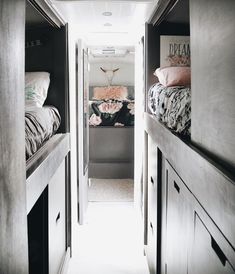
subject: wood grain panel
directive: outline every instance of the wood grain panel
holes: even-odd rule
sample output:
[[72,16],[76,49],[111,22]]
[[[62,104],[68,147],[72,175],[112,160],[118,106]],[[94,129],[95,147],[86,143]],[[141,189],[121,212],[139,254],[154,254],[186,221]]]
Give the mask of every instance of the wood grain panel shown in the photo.
[[65,158],[69,151],[69,134],[57,134],[50,139],[45,145],[33,158],[30,162],[27,162],[27,179],[26,183],[27,189],[27,213],[29,213],[35,203],[47,185],[48,185],[49,181],[61,163]]
[[1,157],[0,166],[0,273],[8,274],[28,274],[27,223],[26,205],[25,162],[25,155],[24,94],[24,38],[25,24],[24,19],[25,5],[25,1],[21,0],[2,0],[0,3],[0,33],[1,35],[0,44],[0,132],[1,136],[0,141],[0,153]]
[[166,204],[167,211],[166,216],[166,259],[167,269],[166,273],[171,274],[187,274],[189,248],[191,244],[192,240],[193,222],[193,210],[192,206],[194,198],[180,178],[177,174],[172,168],[166,160],[165,168],[166,167],[165,175],[167,195]]
[[145,127],[147,132],[156,143],[166,158],[171,164],[181,178],[188,186],[198,201],[211,217],[232,245],[235,248],[235,220],[234,216],[235,212],[235,203],[234,199],[235,195],[235,184],[234,175],[225,170],[201,151],[190,145],[184,142],[178,137],[173,134],[163,125],[157,121],[154,117],[147,113],[145,113]]
[[48,229],[49,259],[49,274],[58,274],[64,258],[66,250],[66,235],[65,231],[66,227],[65,195],[65,189],[66,185],[65,176],[65,160],[60,165],[51,179],[48,186],[48,215],[49,225]]
[[220,1],[216,0],[202,1],[204,0],[191,0],[190,5],[191,47],[192,61],[192,141],[201,148],[215,156],[220,163],[229,167],[234,173],[235,167],[235,91],[234,93],[235,79],[234,75],[235,67],[235,56],[234,52],[235,44],[235,38],[234,34],[235,26],[235,1],[231,0]]
[[158,215],[158,186],[160,183],[158,179],[158,150],[156,144],[152,140],[150,136],[148,136],[148,224],[147,247],[146,252],[150,273],[156,273],[157,269],[157,242],[161,240],[157,238],[158,232],[158,221],[157,223]]
[[[226,256],[224,252],[210,233],[205,225],[198,216],[199,215],[195,214],[195,221],[194,228],[195,226],[194,239],[194,246],[191,257],[192,260],[189,266],[189,274],[202,274],[208,273],[231,274],[235,274],[234,267]],[[235,254],[233,253],[233,259]]]

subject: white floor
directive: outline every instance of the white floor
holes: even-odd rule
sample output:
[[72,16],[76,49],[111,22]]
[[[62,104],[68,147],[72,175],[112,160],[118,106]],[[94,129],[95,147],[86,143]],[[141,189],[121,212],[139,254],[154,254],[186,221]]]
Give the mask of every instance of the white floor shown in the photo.
[[82,226],[78,226],[78,242],[73,251],[73,257],[70,262],[68,273],[71,274],[149,274],[146,259],[143,255],[143,248],[141,234],[141,228],[138,224],[133,205],[133,202],[90,202],[88,209],[88,215],[86,224]]

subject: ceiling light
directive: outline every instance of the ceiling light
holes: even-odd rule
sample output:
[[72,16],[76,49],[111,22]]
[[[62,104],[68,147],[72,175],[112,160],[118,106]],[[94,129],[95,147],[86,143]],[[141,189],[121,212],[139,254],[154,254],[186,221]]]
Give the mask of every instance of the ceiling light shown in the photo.
[[102,15],[105,16],[112,16],[112,12],[106,11],[108,12],[103,12]]
[[104,26],[107,27],[109,27],[113,25],[110,23],[105,23]]

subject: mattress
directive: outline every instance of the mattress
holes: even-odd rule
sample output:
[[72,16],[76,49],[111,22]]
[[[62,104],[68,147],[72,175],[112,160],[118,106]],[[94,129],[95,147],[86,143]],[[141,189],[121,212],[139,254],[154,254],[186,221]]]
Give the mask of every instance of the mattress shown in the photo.
[[134,101],[132,100],[114,100],[110,99],[112,100],[103,100],[89,101],[89,125],[92,126],[113,126],[117,127],[128,126],[134,126]]
[[172,87],[165,87],[159,83],[155,83],[149,90],[148,95],[148,106],[150,113],[154,115],[157,119],[174,132],[181,135],[190,136],[191,120],[191,89],[187,87],[178,86]]
[[54,134],[59,129],[61,119],[58,111],[55,107],[49,106],[42,107],[34,107],[26,108],[25,113],[25,142],[26,160],[31,156]]

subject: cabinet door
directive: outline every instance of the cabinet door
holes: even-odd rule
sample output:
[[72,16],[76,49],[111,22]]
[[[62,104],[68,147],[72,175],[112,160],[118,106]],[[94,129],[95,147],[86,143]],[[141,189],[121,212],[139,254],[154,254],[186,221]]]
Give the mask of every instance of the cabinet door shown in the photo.
[[158,152],[157,145],[153,141],[149,135],[148,140],[148,221],[147,244],[147,257],[149,269],[151,274],[155,274],[157,270],[157,228],[158,230],[157,223],[157,198],[158,176]]
[[166,162],[166,192],[167,190],[166,199],[166,206],[167,210],[166,215],[166,236],[165,273],[170,274],[187,274],[187,268],[188,246],[191,240],[190,235],[190,231],[192,231],[193,218],[193,214],[190,201],[191,195],[189,191],[185,185],[177,174],[169,164],[170,163]]
[[232,268],[230,263],[226,257],[223,251],[216,241],[211,235],[201,220],[195,212],[195,223],[194,244],[192,250],[192,257],[191,255],[192,260],[189,273],[192,274],[230,274],[235,273],[233,268]]
[[52,178],[49,183],[48,204],[48,210],[49,232],[49,274],[56,274],[58,273],[65,254],[66,246],[66,234],[65,226],[66,228],[65,219],[65,162],[62,163]]

